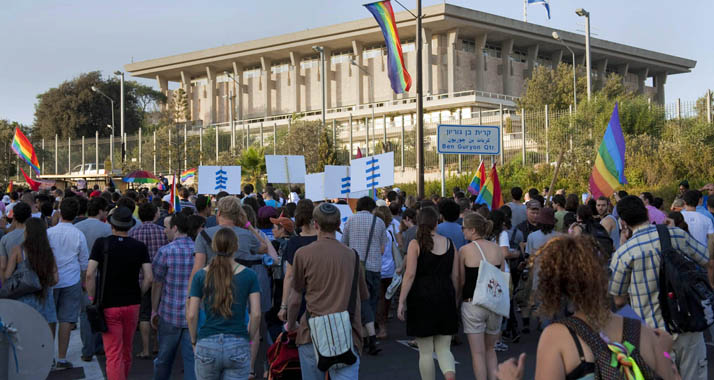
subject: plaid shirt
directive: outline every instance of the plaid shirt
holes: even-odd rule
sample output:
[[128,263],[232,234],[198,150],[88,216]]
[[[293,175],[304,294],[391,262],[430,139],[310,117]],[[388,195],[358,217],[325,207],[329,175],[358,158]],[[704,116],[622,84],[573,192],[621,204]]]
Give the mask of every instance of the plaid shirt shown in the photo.
[[[609,285],[609,294],[616,296],[629,296],[631,306],[635,311],[650,327],[664,329],[665,325],[661,312],[659,302],[659,285],[660,253],[661,248],[656,226],[648,225],[633,231],[633,236],[614,253],[610,263],[612,274]],[[709,258],[707,247],[700,243],[688,233],[678,228],[669,227],[670,234],[673,248],[683,253],[703,267],[707,267]]]
[[164,231],[164,228],[152,222],[145,222],[129,231],[129,236],[144,243],[147,247],[151,260],[153,261],[159,249],[169,243]]
[[188,285],[193,265],[194,241],[188,237],[178,237],[168,244],[160,248],[152,264],[154,281],[163,283],[158,313],[161,319],[178,327],[187,328],[185,309],[186,300],[188,295]]
[[387,243],[386,228],[383,221],[378,216],[376,220],[369,253],[366,252],[368,243],[369,234],[374,216],[367,211],[360,211],[353,215],[345,222],[342,240],[344,244],[356,250],[359,254],[361,262],[365,262],[365,270],[373,272],[381,272],[381,266],[383,250]]

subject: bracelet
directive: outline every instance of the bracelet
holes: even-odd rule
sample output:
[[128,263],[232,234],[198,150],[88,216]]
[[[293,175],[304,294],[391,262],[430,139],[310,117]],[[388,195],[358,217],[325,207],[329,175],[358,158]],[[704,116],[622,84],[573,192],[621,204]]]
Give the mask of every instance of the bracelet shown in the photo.
[[287,305],[281,305],[280,308],[280,310],[286,310],[288,309]]

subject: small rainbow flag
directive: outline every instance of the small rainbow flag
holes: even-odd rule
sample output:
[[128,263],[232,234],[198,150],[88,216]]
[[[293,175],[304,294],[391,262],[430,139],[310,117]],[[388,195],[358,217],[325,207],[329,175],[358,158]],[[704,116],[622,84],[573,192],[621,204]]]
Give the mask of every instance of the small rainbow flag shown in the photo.
[[7,195],[8,194],[12,192],[13,190],[13,182],[11,179],[6,190]]
[[489,176],[481,189],[478,197],[475,202],[477,204],[486,204],[490,210],[496,210],[502,207],[503,203],[501,192],[500,183],[495,164],[494,164],[489,174]]
[[32,145],[25,135],[21,132],[19,128],[16,127],[14,136],[11,147],[14,152],[28,164],[30,165],[35,172],[39,175],[40,173],[39,163],[36,155]]
[[180,181],[183,182],[184,182],[190,178],[195,176],[197,172],[197,169],[195,168],[191,168],[193,169],[188,169],[184,171],[180,174]]
[[478,196],[480,192],[480,190],[486,179],[486,175],[485,168],[483,161],[481,161],[475,174],[468,186],[467,190],[472,194]]
[[387,51],[388,63],[388,74],[391,84],[391,86],[395,93],[403,93],[409,91],[411,84],[411,78],[406,69],[400,41],[393,11],[391,4],[389,0],[385,0],[364,5],[372,14],[381,28],[385,41]]
[[170,205],[169,212],[172,213],[178,212],[181,210],[181,206],[176,182],[176,176],[173,177],[171,188],[170,191]]
[[596,199],[601,196],[610,197],[616,188],[627,183],[624,172],[625,166],[625,142],[619,119],[618,104],[615,103],[614,109],[600,145],[591,176],[589,180],[589,185],[592,196]]

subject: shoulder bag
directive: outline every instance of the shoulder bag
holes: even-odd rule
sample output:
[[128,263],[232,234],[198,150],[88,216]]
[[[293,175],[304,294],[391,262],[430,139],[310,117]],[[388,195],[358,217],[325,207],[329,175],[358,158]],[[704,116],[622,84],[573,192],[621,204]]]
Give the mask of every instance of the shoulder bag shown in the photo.
[[480,252],[482,259],[479,268],[477,281],[472,299],[472,304],[480,306],[494,313],[504,317],[509,317],[510,302],[508,274],[488,262],[481,248],[476,241],[474,243]]
[[24,261],[17,263],[15,270],[0,289],[0,298],[4,298],[17,299],[29,294],[33,294],[42,290],[42,286],[39,278],[35,271],[30,266],[23,254]]
[[108,254],[109,248],[109,238],[104,238],[103,245],[103,259],[102,270],[100,274],[100,282],[101,282],[99,295],[92,304],[86,306],[86,310],[87,318],[93,333],[102,333],[108,330],[103,312],[103,301],[107,275]]
[[351,316],[355,314],[355,306],[357,294],[359,275],[359,256],[355,253],[355,266],[351,292],[348,305],[348,310],[340,312],[328,314],[323,316],[313,316],[306,309],[306,314],[311,338],[316,355],[318,369],[324,372],[333,367],[337,369],[352,365],[357,362],[357,357],[353,349],[353,341],[351,320]]

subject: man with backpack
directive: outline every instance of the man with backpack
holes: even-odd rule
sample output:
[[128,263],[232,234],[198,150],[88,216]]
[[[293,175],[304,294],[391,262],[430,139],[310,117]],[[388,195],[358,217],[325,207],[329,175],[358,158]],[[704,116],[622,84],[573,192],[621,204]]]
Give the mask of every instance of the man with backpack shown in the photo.
[[[622,223],[623,233],[630,238],[616,250],[610,263],[612,274],[609,285],[609,293],[615,297],[615,305],[619,308],[625,305],[628,301],[637,315],[653,328],[674,332],[672,326],[680,324],[682,320],[675,320],[679,315],[675,313],[670,314],[670,304],[677,301],[680,293],[667,291],[666,298],[660,297],[660,285],[665,280],[679,280],[683,289],[694,287],[692,281],[699,277],[690,273],[674,278],[661,278],[663,268],[668,277],[677,276],[677,272],[672,270],[669,258],[673,256],[679,256],[681,262],[694,262],[703,268],[709,266],[709,257],[706,246],[700,243],[689,234],[676,227],[670,227],[666,229],[670,238],[670,244],[660,241],[658,228],[650,223],[647,210],[642,200],[634,196],[627,196],[618,202],[617,211]],[[707,379],[707,356],[702,330],[696,331],[683,331],[675,336],[673,348],[675,359],[683,379]],[[680,295],[689,301],[690,293]],[[689,260],[684,260],[681,256],[686,256]],[[661,249],[668,246],[674,249]],[[711,294],[711,286],[707,289]],[[667,313],[670,318],[664,317]]]

